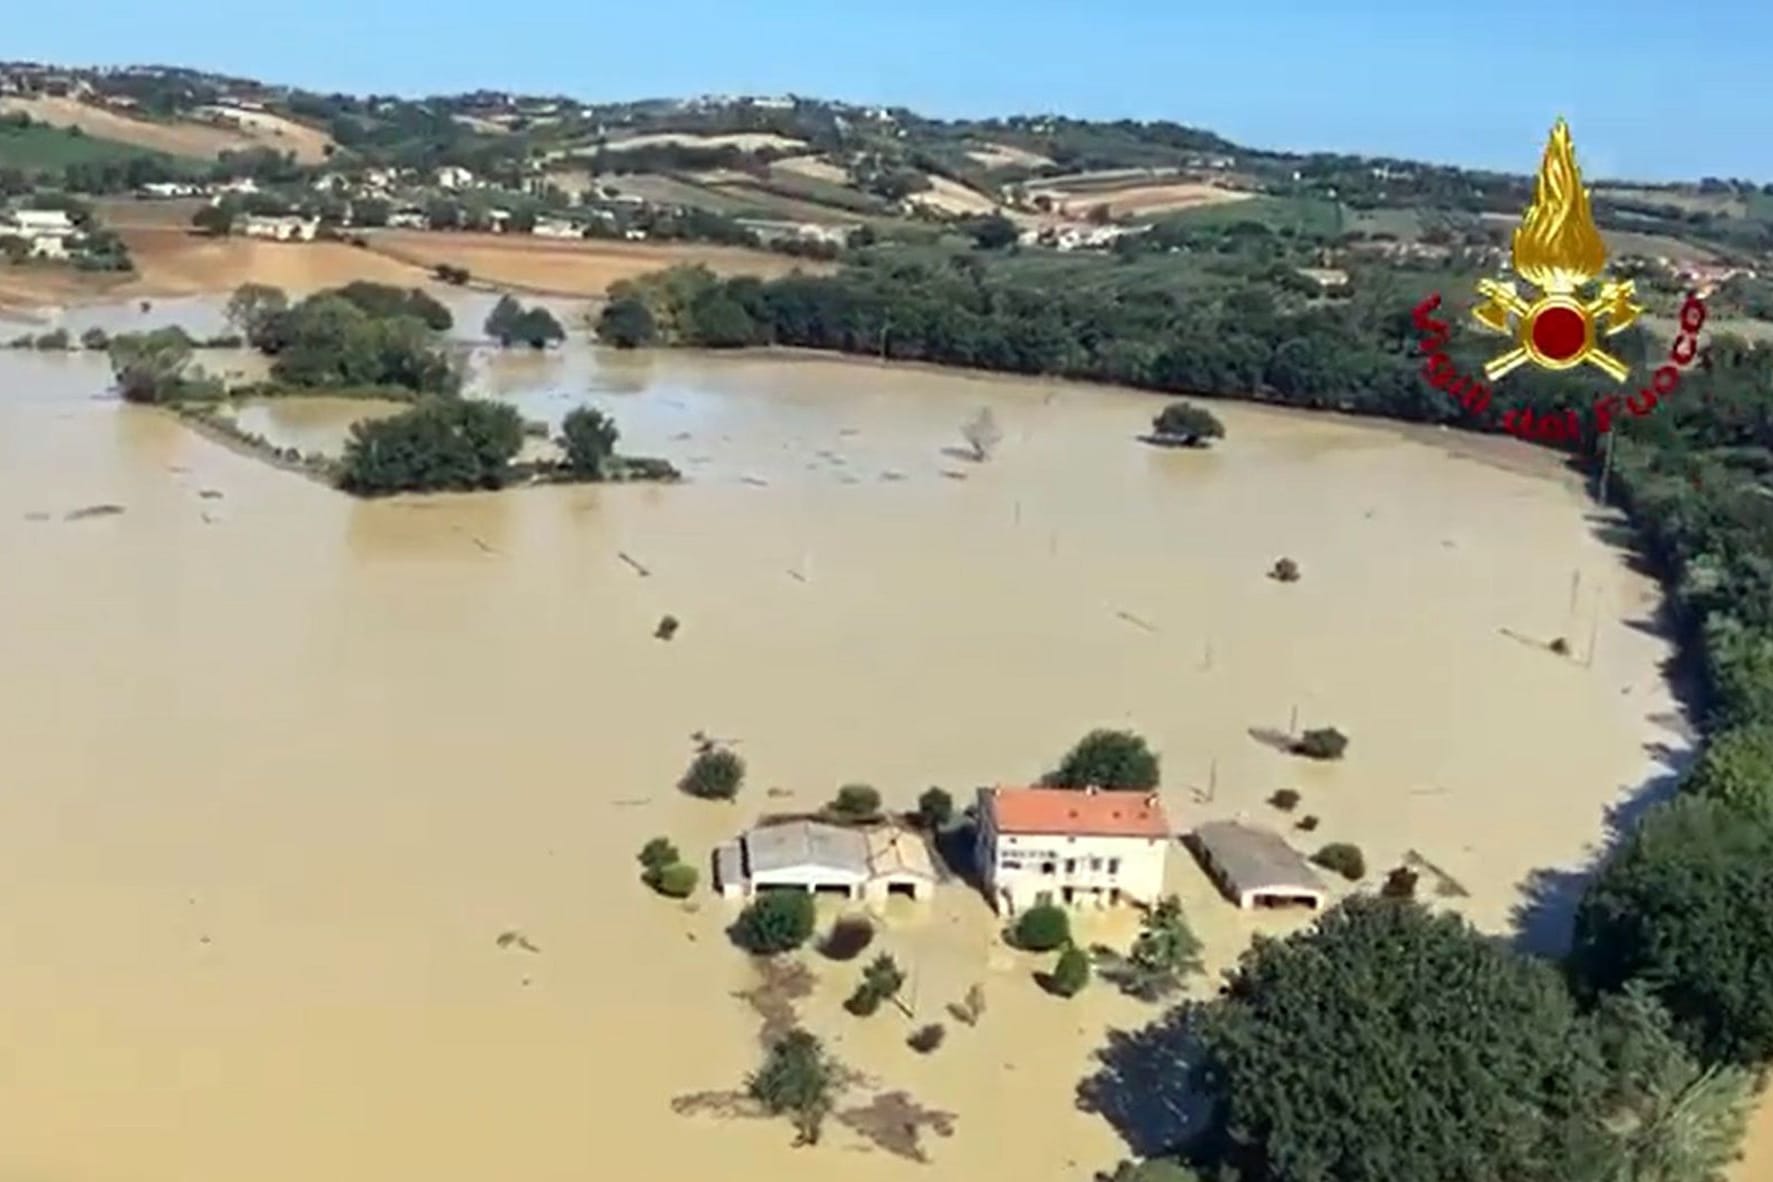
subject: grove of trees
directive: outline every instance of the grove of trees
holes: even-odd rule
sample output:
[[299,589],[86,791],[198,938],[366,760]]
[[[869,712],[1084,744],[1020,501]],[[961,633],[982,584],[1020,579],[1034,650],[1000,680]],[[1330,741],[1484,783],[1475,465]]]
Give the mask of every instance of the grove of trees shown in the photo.
[[351,428],[341,461],[340,486],[349,492],[369,496],[408,491],[496,489],[508,482],[511,463],[523,444],[522,421],[516,409],[506,404],[481,400],[435,397],[386,419],[357,421]]

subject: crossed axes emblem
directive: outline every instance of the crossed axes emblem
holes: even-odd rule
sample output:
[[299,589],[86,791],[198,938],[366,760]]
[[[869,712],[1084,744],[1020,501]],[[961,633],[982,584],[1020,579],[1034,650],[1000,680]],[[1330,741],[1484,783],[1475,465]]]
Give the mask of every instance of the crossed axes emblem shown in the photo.
[[[1611,337],[1633,324],[1645,309],[1632,301],[1635,291],[1633,280],[1604,281],[1595,299],[1585,302],[1566,292],[1549,293],[1529,302],[1519,294],[1514,283],[1485,279],[1478,281],[1478,292],[1487,300],[1473,309],[1472,316],[1482,327],[1498,334],[1515,336],[1518,346],[1488,361],[1484,367],[1485,376],[1493,382],[1530,360],[1548,369],[1568,369],[1584,362],[1595,365],[1616,381],[1623,381],[1630,371],[1628,365],[1596,344],[1596,324],[1605,321],[1605,335]],[[1555,320],[1563,322],[1546,336],[1563,346],[1548,352],[1534,330]],[[1559,340],[1556,333],[1569,333],[1580,321],[1581,345]]]

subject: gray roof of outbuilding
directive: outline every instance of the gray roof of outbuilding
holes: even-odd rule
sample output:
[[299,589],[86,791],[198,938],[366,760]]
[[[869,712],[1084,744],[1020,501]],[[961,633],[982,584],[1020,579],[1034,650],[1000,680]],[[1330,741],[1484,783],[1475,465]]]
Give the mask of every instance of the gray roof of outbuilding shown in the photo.
[[811,866],[866,878],[869,873],[868,845],[865,836],[860,832],[817,821],[794,821],[760,827],[747,832],[744,837],[749,872],[754,876],[801,866]]
[[1218,821],[1201,824],[1194,832],[1196,841],[1236,891],[1291,889],[1323,892],[1321,881],[1305,858],[1273,831],[1233,821]]

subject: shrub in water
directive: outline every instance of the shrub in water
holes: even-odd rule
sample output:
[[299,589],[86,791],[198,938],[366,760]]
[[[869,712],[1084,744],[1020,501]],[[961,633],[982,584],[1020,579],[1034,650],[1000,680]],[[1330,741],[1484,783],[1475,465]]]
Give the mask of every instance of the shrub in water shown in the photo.
[[640,864],[650,871],[656,871],[681,860],[679,851],[669,839],[662,837],[656,837],[647,842],[638,856]]
[[1296,829],[1308,832],[1313,831],[1319,826],[1319,818],[1315,815],[1307,815],[1296,823]]
[[820,946],[820,951],[830,959],[840,961],[853,960],[872,943],[875,932],[874,925],[868,919],[860,917],[847,917],[837,921]]
[[1289,583],[1298,581],[1300,577],[1300,569],[1297,563],[1292,559],[1284,557],[1276,561],[1268,576],[1280,582]]
[[1292,744],[1292,751],[1296,754],[1319,760],[1333,760],[1342,758],[1348,744],[1348,738],[1333,726],[1308,730]]
[[880,793],[871,786],[864,784],[850,784],[840,788],[830,807],[831,812],[842,818],[852,820],[864,820],[878,816],[881,805]]
[[811,894],[798,890],[785,890],[766,893],[749,905],[733,924],[732,937],[739,946],[757,955],[773,955],[793,950],[803,944],[813,931],[815,920],[815,907]]
[[699,752],[679,784],[680,789],[688,794],[701,798],[730,800],[735,797],[742,783],[745,767],[743,760],[735,753],[727,749],[710,746]]
[[1415,895],[1415,891],[1419,876],[1416,872],[1405,866],[1400,866],[1390,871],[1381,889],[1381,894],[1387,898],[1412,899]]
[[1269,804],[1279,810],[1286,812],[1292,811],[1302,799],[1300,793],[1291,789],[1281,789],[1273,793],[1268,800]]
[[685,898],[692,894],[698,882],[699,874],[695,867],[681,862],[676,862],[663,867],[653,873],[653,886],[660,894],[673,898]]
[[1358,846],[1341,842],[1327,844],[1312,857],[1313,863],[1340,874],[1352,882],[1364,876],[1365,870],[1364,856]]
[[925,1054],[931,1053],[941,1045],[945,1036],[945,1028],[940,1024],[929,1024],[920,1028],[908,1037],[907,1042],[910,1047],[920,1053]]
[[1049,990],[1059,996],[1070,998],[1081,991],[1088,983],[1091,973],[1089,955],[1082,949],[1070,944],[1061,954],[1047,982]]
[[1069,919],[1065,910],[1050,904],[1038,904],[1020,915],[1014,930],[1014,944],[1025,950],[1039,952],[1050,951],[1067,943],[1069,939]]

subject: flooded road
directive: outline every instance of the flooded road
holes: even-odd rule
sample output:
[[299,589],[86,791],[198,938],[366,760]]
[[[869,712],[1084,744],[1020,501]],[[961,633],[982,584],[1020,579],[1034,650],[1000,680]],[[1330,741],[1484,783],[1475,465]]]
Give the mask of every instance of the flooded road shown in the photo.
[[[1452,904],[1504,931],[1530,870],[1582,864],[1611,806],[1659,772],[1646,744],[1679,744],[1659,668],[1655,586],[1595,538],[1579,488],[1505,441],[1495,463],[1391,429],[1216,403],[1229,438],[1210,454],[1150,450],[1133,441],[1161,403],[1145,394],[795,358],[609,354],[577,346],[557,355],[476,353],[474,387],[550,421],[585,399],[616,417],[626,451],[670,457],[690,479],[679,487],[548,488],[363,504],[202,440],[167,415],[106,400],[103,358],[0,352],[0,892],[3,1175],[39,1182],[340,1182],[725,1178],[730,1180],[1081,1178],[1125,1153],[1110,1127],[1073,1104],[1103,1031],[1153,1012],[1097,986],[1069,1003],[1041,994],[979,899],[948,887],[927,914],[899,914],[883,941],[913,973],[920,1024],[981,981],[991,1008],[927,1059],[903,1046],[912,1023],[887,1010],[864,1022],[839,1009],[860,969],[818,961],[804,1019],[873,1082],[848,1103],[898,1089],[955,1118],[951,1137],[925,1132],[921,1165],[835,1124],[820,1148],[795,1150],[787,1124],[674,1114],[674,1096],[734,1087],[757,1062],[752,970],[720,934],[731,913],[703,889],[687,909],[647,894],[633,856],[649,837],[669,834],[693,861],[761,811],[820,804],[843,782],[869,781],[900,806],[934,783],[954,791],[1036,777],[1092,725],[1131,725],[1163,752],[1165,801],[1177,826],[1239,813],[1285,827],[1264,799],[1291,786],[1322,825],[1308,841],[1357,841],[1377,875],[1414,849],[1468,892]],[[673,792],[698,730],[738,740],[751,775],[736,806],[697,803]],[[1251,930],[1177,852],[1170,871],[1217,965],[1229,962]],[[358,411],[318,404],[266,407],[253,427],[284,446],[330,447]],[[1284,728],[1335,724],[1353,740],[1341,765],[1304,766],[1251,739],[1250,728]],[[990,404],[1006,437],[988,464],[954,457],[961,422]],[[1291,587],[1263,577],[1282,554],[1305,572]],[[67,512],[104,502],[125,512],[69,522]],[[1571,660],[1510,636],[1571,641]],[[683,620],[674,642],[651,638],[663,613]],[[1125,939],[1124,916],[1090,935]],[[516,930],[540,951],[497,945]]]

